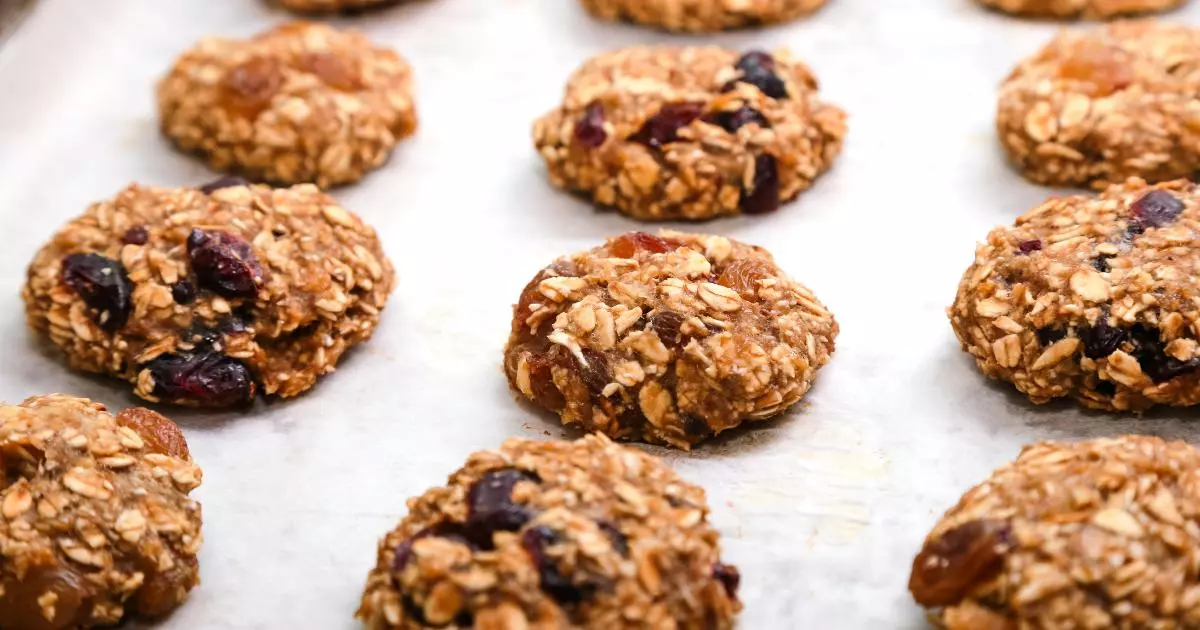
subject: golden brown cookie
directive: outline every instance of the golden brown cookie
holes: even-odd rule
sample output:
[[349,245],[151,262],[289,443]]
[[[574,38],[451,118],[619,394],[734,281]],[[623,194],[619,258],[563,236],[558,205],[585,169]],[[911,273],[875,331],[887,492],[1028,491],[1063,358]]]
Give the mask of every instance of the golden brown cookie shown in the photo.
[[598,18],[610,21],[627,21],[672,31],[697,32],[711,32],[773,24],[789,21],[810,13],[823,6],[827,0],[581,0],[585,9]]
[[304,14],[339,13],[354,13],[399,4],[400,0],[274,0],[282,7],[294,12]]
[[1100,20],[1133,15],[1167,11],[1183,4],[1188,0],[977,0],[984,6],[1011,14],[1041,18],[1079,18]]

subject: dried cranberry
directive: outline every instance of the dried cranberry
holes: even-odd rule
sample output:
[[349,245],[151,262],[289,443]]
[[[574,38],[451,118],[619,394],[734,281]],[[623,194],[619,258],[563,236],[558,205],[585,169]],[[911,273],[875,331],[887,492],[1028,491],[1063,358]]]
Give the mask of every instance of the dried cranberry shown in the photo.
[[399,544],[395,550],[392,566],[392,572],[397,573],[402,572],[411,559],[412,549],[416,541],[428,537],[434,537],[445,538],[465,545],[474,548],[463,525],[453,522],[442,522],[424,529]]
[[659,310],[654,313],[650,320],[650,327],[667,347],[677,347],[683,344],[685,338],[681,333],[681,328],[686,318],[678,312],[667,310]]
[[717,562],[713,567],[713,577],[721,583],[729,597],[734,600],[737,600],[737,592],[740,585],[740,573],[735,566]]
[[225,297],[254,298],[263,280],[263,270],[250,244],[239,236],[225,231],[208,231],[196,228],[192,230],[187,242],[190,263],[200,285]]
[[147,367],[154,384],[153,394],[171,402],[189,402],[209,407],[226,406],[249,402],[253,397],[256,387],[248,368],[238,360],[217,353],[204,352],[192,354],[164,354],[153,360]]
[[1022,254],[1029,254],[1036,251],[1040,251],[1043,247],[1043,242],[1038,239],[1032,239],[1019,242],[1018,245],[1019,252]]
[[708,437],[712,435],[713,431],[704,419],[691,414],[682,414],[682,422],[685,433],[689,436],[696,437]]
[[135,226],[127,230],[122,237],[122,243],[131,245],[143,245],[148,241],[149,233],[145,226]]
[[611,371],[606,356],[593,350],[584,348],[581,352],[586,363],[579,362],[579,357],[575,357],[580,377],[593,397],[599,397],[603,395],[603,390],[612,380]]
[[751,124],[757,124],[762,128],[767,129],[771,128],[771,123],[760,111],[748,106],[744,106],[734,111],[727,111],[717,112],[705,117],[705,121],[719,126],[732,134],[742,127]]
[[605,120],[603,106],[598,102],[593,102],[587,106],[581,118],[577,121],[574,132],[576,140],[585,147],[592,148],[597,148],[603,145],[607,138],[607,133],[604,127]]
[[240,177],[232,175],[227,175],[199,187],[198,190],[205,194],[211,194],[221,189],[235,187],[250,185],[248,181]]
[[1133,346],[1133,355],[1138,361],[1142,371],[1156,384],[1168,381],[1179,376],[1192,373],[1200,368],[1200,358],[1194,358],[1182,361],[1167,354],[1159,333],[1156,329],[1139,324],[1134,326],[1129,333]]
[[1166,190],[1155,190],[1148,193],[1136,201],[1131,208],[1131,215],[1138,225],[1144,230],[1154,227],[1160,227],[1174,221],[1184,210],[1184,203]]
[[128,319],[132,306],[131,300],[132,284],[120,262],[94,253],[68,255],[63,259],[61,274],[61,281],[77,293],[88,307],[94,311],[91,318],[104,330],[113,332],[121,328]]
[[1066,337],[1066,332],[1060,329],[1048,328],[1037,329],[1036,334],[1042,346],[1048,346]]
[[1112,397],[1116,395],[1117,389],[1116,384],[1110,381],[1103,380],[1099,380],[1094,388],[1095,392],[1106,397]]
[[654,148],[660,148],[666,144],[678,141],[678,131],[689,125],[703,114],[705,106],[701,103],[670,103],[665,105],[653,116],[646,120],[640,130],[630,137],[630,140]]
[[962,524],[927,542],[922,550],[914,560],[909,583],[909,588],[918,604],[929,607],[953,605],[980,583],[990,579],[1002,570],[1005,556],[1012,547],[1011,529],[1007,522],[993,520],[974,520]]
[[1109,260],[1115,256],[1104,254],[1100,254],[1092,262],[1093,268],[1101,272],[1106,272],[1110,271]]
[[181,280],[172,286],[172,297],[176,303],[184,305],[192,303],[196,297],[196,291],[194,285],[190,282],[186,280]]
[[744,73],[757,72],[764,71],[773,73],[776,68],[776,62],[772,56],[767,52],[756,50],[752,50],[743,54],[736,63],[735,66],[738,70]]
[[1126,337],[1126,333],[1122,328],[1111,326],[1108,322],[1107,313],[1103,313],[1094,326],[1082,327],[1079,331],[1079,335],[1084,347],[1084,355],[1089,358],[1098,359],[1107,357],[1117,350]]
[[[743,55],[736,64],[736,68],[741,71],[742,75],[737,81],[747,83],[755,86],[764,94],[770,97],[780,99],[788,97],[786,85],[776,74],[776,61],[767,53],[760,51],[752,51]],[[726,88],[731,88],[727,84]]]
[[652,253],[666,253],[677,249],[682,246],[681,242],[671,239],[662,238],[645,232],[629,232],[611,240],[608,244],[609,249],[613,256],[620,258],[634,258],[639,251],[644,251]]
[[559,536],[555,531],[544,525],[540,525],[527,530],[522,536],[523,547],[529,555],[539,575],[541,589],[557,602],[564,605],[577,604],[587,598],[591,589],[585,586],[578,587],[562,574],[553,558],[546,553],[546,548],[558,542]]
[[740,206],[743,213],[750,214],[763,214],[775,211],[780,206],[780,183],[776,159],[770,153],[756,156],[754,174],[751,188],[744,190]]
[[493,546],[492,535],[498,531],[517,531],[531,519],[533,514],[529,508],[513,502],[512,493],[515,486],[522,481],[540,482],[540,479],[534,473],[514,468],[502,468],[486,472],[468,491],[468,515],[467,528],[471,539],[479,547],[490,550]]
[[626,536],[622,533],[617,524],[607,521],[598,521],[597,526],[609,539],[612,545],[613,549],[623,556],[628,556],[629,552],[628,540]]

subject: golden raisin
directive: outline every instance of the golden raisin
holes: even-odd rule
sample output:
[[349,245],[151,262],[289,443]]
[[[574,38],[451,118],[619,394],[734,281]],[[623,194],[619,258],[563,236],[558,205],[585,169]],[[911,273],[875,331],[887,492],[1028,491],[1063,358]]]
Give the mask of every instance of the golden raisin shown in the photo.
[[914,560],[909,583],[909,588],[917,602],[926,607],[947,606],[956,603],[980,584],[992,578],[1002,570],[1005,556],[1012,547],[1011,529],[1007,522],[983,519],[964,523],[927,542],[922,550]]
[[247,118],[254,118],[270,105],[271,101],[282,85],[284,80],[281,66],[278,60],[265,57],[255,57],[232,69],[223,82],[224,106],[237,114]]
[[745,298],[753,297],[760,287],[759,281],[773,276],[771,267],[763,262],[747,259],[737,259],[727,265],[718,278],[717,283],[736,291]]
[[[83,626],[88,620],[91,607],[90,602],[94,595],[89,584],[78,575],[70,570],[54,566],[41,566],[30,569],[21,580],[10,579],[3,582],[3,594],[0,598],[0,617],[4,630],[67,630]],[[47,619],[39,600],[54,602],[53,620]]]
[[1134,78],[1130,60],[1128,54],[1116,47],[1097,42],[1086,42],[1072,50],[1070,55],[1063,62],[1059,70],[1060,78],[1078,81],[1091,85],[1090,95],[1094,97],[1108,96],[1129,86]]
[[351,67],[336,55],[328,52],[306,52],[300,56],[298,63],[299,67],[315,75],[328,86],[344,92],[355,91],[362,89],[359,78]]
[[664,253],[672,251],[684,245],[679,241],[672,239],[659,237],[645,232],[628,232],[611,240],[608,244],[609,251],[617,258],[633,258],[640,250],[652,253]]
[[146,408],[127,408],[116,414],[116,419],[119,424],[135,431],[142,439],[150,451],[186,460],[191,458],[184,434],[175,423],[161,414]]

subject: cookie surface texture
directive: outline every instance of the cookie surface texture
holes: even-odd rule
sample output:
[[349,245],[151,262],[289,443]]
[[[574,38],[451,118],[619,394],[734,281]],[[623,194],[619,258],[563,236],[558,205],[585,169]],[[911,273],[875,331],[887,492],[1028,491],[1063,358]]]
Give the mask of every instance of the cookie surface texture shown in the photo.
[[580,0],[585,9],[594,16],[609,21],[626,21],[672,31],[695,32],[710,32],[759,26],[789,21],[808,14],[823,6],[827,0]]
[[1183,5],[1187,0],[977,0],[984,6],[1011,14],[1039,18],[1054,18],[1058,19],[1073,18],[1093,19],[1097,20],[1167,11]]

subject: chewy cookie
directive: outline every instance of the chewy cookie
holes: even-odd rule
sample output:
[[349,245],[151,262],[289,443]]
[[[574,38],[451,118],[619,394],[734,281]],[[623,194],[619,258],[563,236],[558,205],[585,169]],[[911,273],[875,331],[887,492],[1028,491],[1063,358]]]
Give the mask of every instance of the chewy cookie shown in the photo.
[[33,397],[18,405],[0,405],[0,622],[5,630],[61,630],[110,626],[132,618],[145,619],[164,616],[180,605],[199,582],[197,553],[201,545],[201,507],[187,495],[201,483],[202,472],[192,461],[182,434],[173,422],[149,409],[131,408],[111,416],[100,403],[61,395]]
[[610,239],[605,245],[560,259],[538,273],[526,287],[514,309],[512,331],[504,356],[509,383],[520,395],[560,415],[564,423],[618,438],[665,444],[684,449],[738,425],[778,415],[802,398],[833,351],[838,328],[833,316],[808,289],[787,277],[765,250],[722,237],[664,231],[658,236],[635,231]]
[[1026,177],[1037,183],[1070,186],[1090,185],[1099,189],[1135,176],[1154,182],[1193,176],[1200,167],[1200,109],[1196,98],[1200,81],[1200,29],[1160,22],[1118,22],[1082,33],[1062,32],[1035,56],[1022,62],[1001,87],[996,124],[998,135],[1010,158]]
[[1048,442],[1026,447],[1015,461],[996,470],[988,480],[968,491],[934,528],[913,564],[909,587],[917,603],[936,610],[935,617],[946,630],[1041,628],[1191,628],[1200,617],[1200,586],[1195,559],[1200,556],[1200,454],[1188,444],[1138,435],[1068,444]]
[[284,8],[299,13],[311,14],[320,13],[353,13],[398,4],[401,0],[274,0]]
[[824,5],[827,0],[580,0],[585,9],[598,18],[611,21],[628,21],[672,31],[697,32],[709,32],[757,26],[789,21],[809,13]]
[[1064,18],[1107,19],[1124,16],[1166,11],[1184,4],[1187,0],[977,0],[984,6],[1011,14],[1044,18]]
[[1180,181],[1150,186],[1138,179],[1093,198],[1080,196],[1051,199],[1017,219],[1014,226],[994,229],[976,252],[975,262],[965,273],[949,315],[956,335],[986,375],[1010,382],[1037,403],[1068,395],[1088,407],[1110,410],[1141,410],[1156,404],[1188,406],[1200,403],[1200,348],[1195,337],[1200,327],[1200,206],[1200,194],[1193,183]]
[[314,23],[293,22],[244,41],[208,37],[182,56],[158,86],[158,106],[163,132],[183,150],[203,155],[215,171],[234,171],[253,179],[279,184],[315,183],[323,188],[355,182],[387,160],[398,140],[413,133],[417,124],[413,100],[412,72],[408,64],[393,51],[372,45],[363,35]]
[[311,184],[276,190],[227,178],[200,189],[166,189],[131,186],[111,200],[97,203],[60,230],[32,261],[23,293],[30,325],[64,351],[71,368],[119,377],[134,384],[136,394],[150,401],[219,408],[249,402],[257,391],[289,398],[310,389],[318,377],[333,370],[344,351],[372,335],[393,283],[393,271],[373,230]]
[[358,616],[373,630],[442,628],[447,627],[505,630],[567,628],[586,630],[729,629],[740,606],[736,594],[739,578],[736,568],[720,563],[717,532],[708,524],[705,491],[682,479],[660,461],[594,434],[573,442],[540,442],[513,438],[497,451],[477,452],[442,486],[408,501],[409,514],[379,545],[377,565],[370,573]]
[[546,162],[553,185],[590,195],[595,202],[643,220],[706,219],[721,215],[769,213],[810,186],[839,153],[846,130],[844,112],[817,99],[817,82],[807,67],[791,60],[785,51],[739,54],[719,48],[632,47],[594,57],[570,78],[562,105],[539,119],[534,126],[535,146]]

